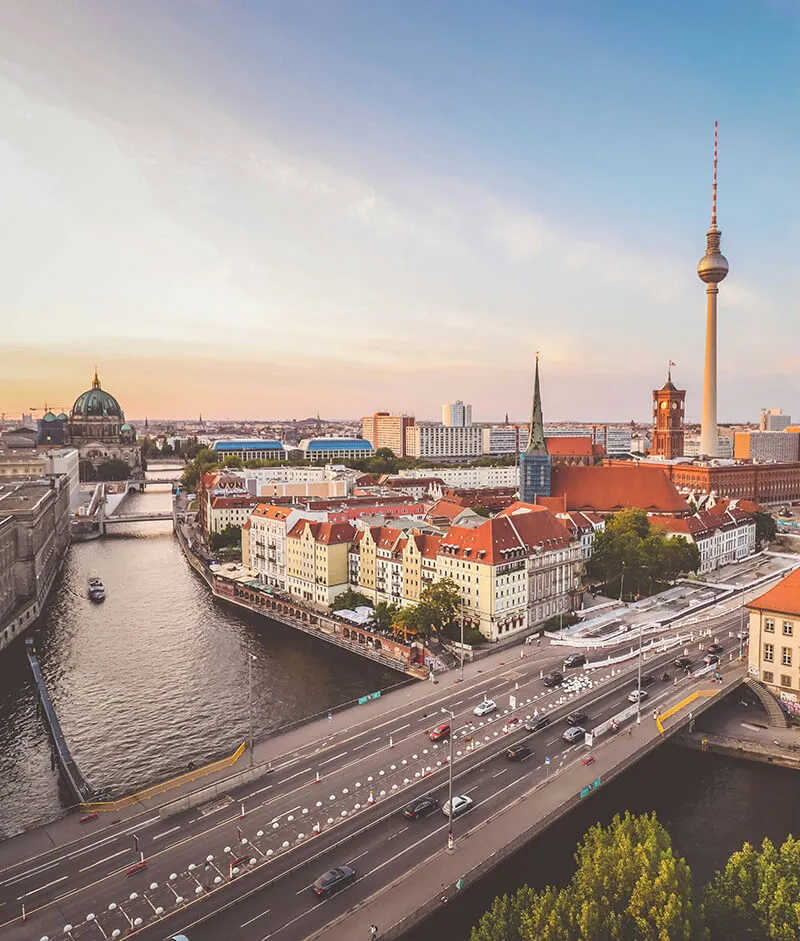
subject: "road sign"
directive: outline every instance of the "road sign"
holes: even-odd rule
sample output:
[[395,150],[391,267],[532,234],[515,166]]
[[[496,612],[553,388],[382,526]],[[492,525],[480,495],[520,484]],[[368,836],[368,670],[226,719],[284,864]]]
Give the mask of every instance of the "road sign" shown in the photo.
[[549,756],[545,758],[545,764],[548,765],[550,764],[550,758]]

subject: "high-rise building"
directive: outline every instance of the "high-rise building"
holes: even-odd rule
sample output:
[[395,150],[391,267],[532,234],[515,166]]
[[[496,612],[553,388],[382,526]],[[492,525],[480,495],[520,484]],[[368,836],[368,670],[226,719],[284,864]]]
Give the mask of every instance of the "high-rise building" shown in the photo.
[[759,431],[782,431],[787,429],[792,424],[790,416],[782,413],[782,409],[770,409],[762,408],[761,413],[759,427]]
[[407,457],[406,430],[415,424],[414,417],[403,414],[393,414],[386,412],[377,412],[372,415],[364,416],[361,421],[362,431],[362,437],[371,443],[374,449],[388,448],[398,457]]
[[800,434],[784,431],[753,431],[751,432],[736,432],[734,438],[734,458],[738,460],[791,463],[800,460]]
[[433,424],[431,425],[415,425],[407,429],[406,437],[407,453],[410,457],[429,459],[445,459],[479,457],[482,453],[482,428],[478,426],[455,427],[451,426]]
[[705,254],[698,264],[697,271],[701,280],[707,284],[706,292],[707,298],[704,385],[701,430],[701,456],[712,458],[717,456],[718,429],[717,424],[717,296],[719,292],[718,284],[727,276],[729,269],[728,262],[720,250],[721,232],[717,225],[716,207],[717,203],[717,165],[718,137],[717,122],[715,123],[711,227],[707,233],[707,246]]
[[537,496],[550,496],[551,488],[551,458],[548,452],[545,439],[541,401],[538,364],[539,358],[537,353],[536,358],[532,412],[527,445],[520,457],[520,502],[534,504]]
[[472,425],[472,406],[459,400],[442,405],[442,424],[448,427],[467,427]]
[[653,409],[654,429],[652,454],[669,459],[684,456],[684,416],[685,390],[678,390],[671,381],[671,368],[673,364],[669,362],[667,382],[660,390],[653,390]]

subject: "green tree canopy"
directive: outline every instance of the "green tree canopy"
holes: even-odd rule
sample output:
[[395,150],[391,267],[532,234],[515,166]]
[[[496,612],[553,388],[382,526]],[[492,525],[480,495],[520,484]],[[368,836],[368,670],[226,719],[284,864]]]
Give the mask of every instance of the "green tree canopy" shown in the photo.
[[209,540],[212,550],[218,550],[226,548],[232,548],[238,546],[241,541],[241,528],[234,526],[228,526],[218,533],[212,533]]
[[365,595],[350,588],[348,588],[336,596],[331,605],[332,612],[345,609],[352,610],[359,606],[373,606],[373,602]]
[[624,817],[616,816],[608,827],[594,826],[584,836],[575,855],[577,869],[570,883],[563,890],[550,887],[536,894],[526,885],[513,896],[497,900],[472,931],[471,941],[610,941],[697,941],[702,937],[702,913],[693,900],[691,872],[685,861],[674,855],[669,835],[653,815],[636,816],[626,813]]
[[775,540],[777,533],[777,525],[772,515],[769,513],[761,511],[757,511],[754,515],[756,526],[756,538],[760,547],[765,543],[770,542]]
[[607,522],[605,531],[596,534],[592,554],[585,567],[590,578],[619,588],[621,594],[630,595],[650,592],[661,584],[673,581],[682,573],[698,570],[700,561],[699,550],[682,536],[668,537],[663,529],[652,525],[644,509],[630,508],[619,512]]
[[800,937],[800,842],[790,835],[778,850],[769,839],[764,839],[760,852],[748,843],[730,857],[725,867],[707,887],[705,901],[706,917],[712,941],[797,941]]
[[97,466],[95,479],[99,481],[118,481],[127,480],[130,476],[131,469],[128,463],[120,459],[110,459],[104,461]]
[[376,604],[374,608],[373,623],[378,630],[388,631],[392,629],[400,609],[397,605],[381,601]]

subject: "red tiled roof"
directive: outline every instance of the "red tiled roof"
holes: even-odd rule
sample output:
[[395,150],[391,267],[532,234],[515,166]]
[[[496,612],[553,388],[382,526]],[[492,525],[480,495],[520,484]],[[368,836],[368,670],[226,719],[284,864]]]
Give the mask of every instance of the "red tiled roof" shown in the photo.
[[422,556],[429,559],[435,559],[439,552],[443,537],[435,535],[414,533],[413,538]]
[[214,509],[237,508],[255,507],[258,503],[258,498],[253,497],[239,496],[230,497],[226,496],[217,496],[212,498],[210,506]]
[[557,436],[546,438],[546,445],[548,454],[552,456],[585,456],[590,457],[594,455],[593,447],[591,438],[586,436]]
[[331,523],[315,521],[299,520],[292,528],[287,537],[297,538],[301,536],[307,527],[309,526],[314,542],[332,545],[352,542],[356,535],[356,530],[348,523]]
[[563,524],[546,508],[517,502],[496,516],[475,528],[452,526],[442,540],[440,551],[443,555],[494,565],[516,558],[523,558],[539,549],[548,550],[567,547],[572,539]]
[[669,532],[687,534],[693,537],[700,537],[721,529],[729,529],[751,520],[749,515],[735,509],[717,513],[710,511],[700,511],[688,517],[678,518],[663,516],[651,516],[652,523]]
[[260,503],[253,511],[252,515],[282,521],[286,521],[292,509],[286,507]]
[[625,464],[590,466],[553,466],[551,476],[551,495],[565,497],[568,510],[616,512],[624,508],[633,507],[641,508],[649,512],[673,514],[687,513],[689,507],[662,469],[656,465],[631,463]]
[[747,607],[756,610],[769,611],[796,616],[800,616],[800,569],[797,569],[774,587],[764,594],[748,603]]
[[430,519],[444,517],[450,519],[451,521],[464,512],[465,508],[457,503],[442,499],[433,504],[427,512],[426,517]]
[[548,497],[536,495],[536,504],[550,510],[554,514],[567,512],[567,505],[566,494]]

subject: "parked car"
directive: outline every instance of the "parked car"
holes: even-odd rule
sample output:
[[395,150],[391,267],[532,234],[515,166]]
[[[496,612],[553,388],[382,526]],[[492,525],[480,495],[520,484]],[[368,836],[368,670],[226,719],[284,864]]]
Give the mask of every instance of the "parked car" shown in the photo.
[[317,896],[326,897],[353,881],[356,876],[356,870],[349,866],[342,866],[327,871],[313,883],[313,890]]
[[692,662],[690,658],[686,656],[682,656],[677,658],[674,662],[675,667],[682,669],[684,669],[690,666]]
[[636,703],[645,700],[649,695],[646,690],[637,688],[630,692],[627,698],[630,703]]
[[721,654],[724,649],[719,643],[713,643],[708,645],[706,649],[709,654]]
[[707,665],[713,665],[719,663],[719,658],[716,654],[708,653],[704,658],[704,663]]
[[566,721],[569,726],[579,726],[583,724],[588,720],[588,715],[584,712],[580,711],[576,711],[571,713],[566,717]]
[[518,745],[510,747],[506,751],[506,758],[510,761],[521,761],[533,754],[532,750],[527,745]]
[[544,677],[544,685],[550,688],[558,686],[563,683],[564,677],[562,673],[557,671],[553,671]]
[[419,819],[427,816],[439,807],[439,801],[435,798],[429,795],[425,795],[417,798],[409,803],[404,807],[402,812],[403,816],[409,819]]
[[491,713],[497,710],[497,705],[492,699],[485,699],[473,709],[473,713],[475,716],[482,717]]
[[[474,805],[473,799],[465,795],[453,796],[452,803],[452,817],[455,818],[470,810]],[[450,801],[447,801],[442,808],[443,813],[450,818],[451,810]]]
[[550,724],[550,718],[546,715],[542,715],[526,721],[524,728],[529,732],[537,732]]
[[567,743],[571,743],[585,736],[585,729],[579,726],[575,726],[567,729],[562,735],[562,739]]
[[438,725],[428,734],[431,741],[438,741],[448,737],[451,732],[451,728],[450,724],[445,722]]
[[564,662],[564,666],[567,668],[573,668],[583,666],[586,662],[586,655],[582,653],[574,653],[567,657]]

